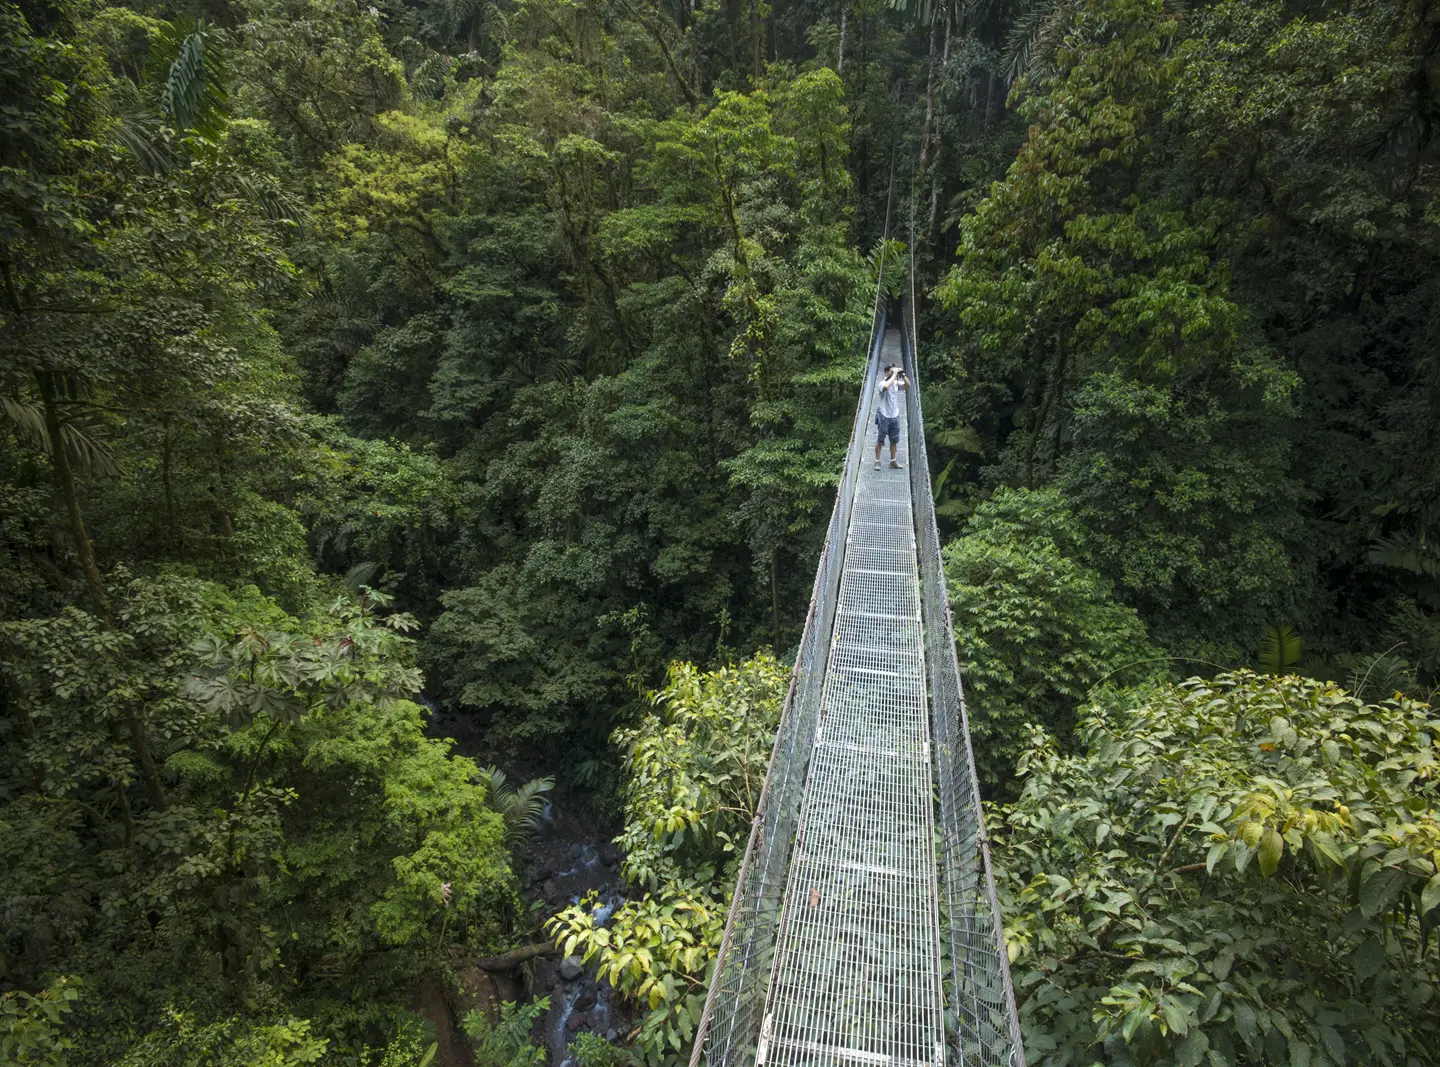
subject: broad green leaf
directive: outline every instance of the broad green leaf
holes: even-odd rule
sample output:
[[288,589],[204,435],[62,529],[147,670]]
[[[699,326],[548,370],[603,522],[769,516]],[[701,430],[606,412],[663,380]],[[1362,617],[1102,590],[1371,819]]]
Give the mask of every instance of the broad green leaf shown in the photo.
[[1255,1011],[1252,1005],[1244,1000],[1236,1000],[1232,1010],[1237,1031],[1246,1044],[1253,1049],[1258,1048],[1258,1038],[1259,1034]]
[[1211,1045],[1204,1031],[1197,1027],[1190,1030],[1176,1046],[1175,1059],[1178,1067],[1197,1067],[1204,1061]]
[[1352,961],[1357,977],[1363,981],[1370,979],[1380,970],[1386,960],[1386,952],[1382,943],[1374,939],[1368,939],[1359,945],[1353,954]]
[[1227,947],[1216,954],[1212,967],[1212,972],[1217,980],[1224,981],[1228,976],[1233,966],[1236,956],[1235,948]]
[[1422,913],[1427,913],[1440,906],[1440,872],[1431,877],[1422,890],[1420,909]]
[[1277,869],[1284,849],[1284,840],[1278,831],[1271,827],[1265,830],[1258,847],[1257,856],[1260,872],[1266,877],[1273,875]]
[[1216,864],[1222,860],[1228,852],[1231,844],[1227,841],[1214,843],[1208,851],[1206,861],[1206,868],[1207,874],[1213,874]]
[[1172,1034],[1183,1035],[1189,1031],[1189,1020],[1182,1006],[1171,997],[1166,996],[1162,1001],[1164,1021]]
[[1318,1028],[1327,1053],[1336,1064],[1345,1064],[1349,1062],[1344,1041],[1338,1031],[1333,1026],[1323,1025]]
[[1338,868],[1344,868],[1345,862],[1337,844],[1331,835],[1323,831],[1315,831],[1307,839],[1318,854]]
[[1258,658],[1262,671],[1271,674],[1281,674],[1300,660],[1302,648],[1302,640],[1290,624],[1276,623],[1266,627],[1261,637]]
[[1372,919],[1390,910],[1398,900],[1400,890],[1407,877],[1401,872],[1390,868],[1376,867],[1361,883],[1358,902],[1360,908],[1366,917]]

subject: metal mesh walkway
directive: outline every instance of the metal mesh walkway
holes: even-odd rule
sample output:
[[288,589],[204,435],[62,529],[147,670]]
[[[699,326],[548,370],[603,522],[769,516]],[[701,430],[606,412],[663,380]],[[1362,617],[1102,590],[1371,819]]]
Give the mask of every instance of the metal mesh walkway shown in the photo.
[[[908,474],[887,465],[863,464],[856,484],[829,658],[800,822],[783,905],[782,928],[755,1064],[875,1063],[936,1065],[943,1063],[943,1024],[929,728],[919,582]],[[901,335],[892,330],[883,341],[882,360],[901,362]],[[872,388],[861,424],[869,424],[876,397]],[[908,448],[900,448],[898,460],[908,468]]]
[[[915,362],[913,329],[889,328],[879,304],[849,451],[758,813],[750,835],[690,1067],[947,1066],[1023,1067],[1024,1059],[998,914],[941,566]],[[875,468],[873,407],[879,368],[887,362],[903,363],[913,383],[905,399],[899,458],[905,469]]]

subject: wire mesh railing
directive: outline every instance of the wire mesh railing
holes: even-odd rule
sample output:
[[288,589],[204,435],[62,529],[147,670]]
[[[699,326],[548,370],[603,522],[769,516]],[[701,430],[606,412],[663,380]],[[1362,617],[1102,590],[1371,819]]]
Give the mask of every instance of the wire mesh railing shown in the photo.
[[867,365],[845,464],[812,593],[812,597],[757,814],[751,831],[691,1059],[691,1067],[697,1067],[703,1057],[710,1066],[754,1064],[774,961],[787,874],[804,797],[804,788],[818,720],[845,555],[846,539],[865,440],[869,395],[874,389],[884,325],[878,286]]
[[[947,1025],[953,1063],[991,1067],[1024,1067],[1025,1061],[977,781],[945,582],[924,433],[920,387],[915,358],[917,334],[913,309],[904,328],[904,363],[912,384],[907,396],[910,469],[922,603],[922,613],[938,803],[942,967],[946,984]],[[913,280],[909,310],[914,307]]]

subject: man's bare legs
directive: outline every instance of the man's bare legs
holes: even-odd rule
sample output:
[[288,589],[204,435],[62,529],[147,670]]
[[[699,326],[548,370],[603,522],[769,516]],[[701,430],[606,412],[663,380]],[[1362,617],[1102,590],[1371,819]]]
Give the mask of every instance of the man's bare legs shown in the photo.
[[[889,445],[890,455],[890,464],[893,468],[902,469],[897,460],[897,448],[898,442],[892,440]],[[875,467],[878,471],[881,467],[881,458],[884,441],[882,437],[876,444],[875,449]]]

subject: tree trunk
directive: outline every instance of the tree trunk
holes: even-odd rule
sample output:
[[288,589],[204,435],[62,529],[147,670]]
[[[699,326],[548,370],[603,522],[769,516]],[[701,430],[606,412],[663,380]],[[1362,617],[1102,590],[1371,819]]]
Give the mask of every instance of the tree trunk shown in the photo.
[[559,949],[552,942],[538,942],[516,948],[496,957],[475,960],[475,967],[490,972],[500,972],[512,970],[534,958],[559,954]]
[[925,113],[922,125],[919,159],[919,175],[923,178],[928,165],[934,100],[934,83],[936,71],[936,58],[938,18],[932,16],[929,35]]
[[[935,240],[939,238],[936,229],[938,207],[938,201],[941,182],[941,172],[939,164],[942,139],[941,127],[937,124],[933,132],[933,155],[935,162],[935,173],[931,182],[931,192],[929,216],[926,232],[927,240]],[[951,20],[950,11],[947,6],[944,39],[940,67],[943,72],[948,62],[951,33]],[[927,100],[927,111],[930,106]]]
[[752,0],[751,7],[751,30],[753,87],[758,88],[761,76],[762,50],[762,26],[759,7],[761,0]]
[[733,70],[739,66],[736,36],[736,22],[740,16],[740,7],[739,0],[726,0],[725,7],[726,12],[725,17],[730,58],[730,63]]
[[54,376],[45,372],[37,372],[35,377],[43,404],[46,428],[56,480],[65,501],[71,536],[97,615],[107,630],[114,630],[114,622],[103,581],[94,557],[92,545],[85,527],[72,472],[64,445],[54,385]]
[[[37,372],[35,377],[42,401],[47,433],[55,476],[65,502],[72,540],[98,617],[104,630],[114,632],[116,628],[108,597],[85,526],[73,474],[64,445],[55,387],[55,376],[47,372]],[[158,811],[168,810],[168,800],[149,746],[144,724],[134,704],[127,701],[125,711],[130,744],[152,807]]]
[[168,811],[168,798],[148,744],[148,738],[143,721],[134,705],[126,704],[126,715],[132,750],[140,768],[148,799],[153,809],[159,812]]
[[632,16],[646,31],[656,43],[666,64],[688,104],[694,106],[697,102],[696,93],[680,71],[666,42],[661,28],[652,24],[640,15],[639,11],[627,3],[626,7]]
[[840,11],[839,38],[837,65],[837,74],[843,75],[843,71],[847,25],[847,10],[842,3]]
[[780,623],[778,597],[778,544],[772,546],[770,564],[770,579],[772,599],[772,619],[774,639],[774,651],[775,655],[780,655]]

